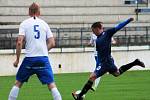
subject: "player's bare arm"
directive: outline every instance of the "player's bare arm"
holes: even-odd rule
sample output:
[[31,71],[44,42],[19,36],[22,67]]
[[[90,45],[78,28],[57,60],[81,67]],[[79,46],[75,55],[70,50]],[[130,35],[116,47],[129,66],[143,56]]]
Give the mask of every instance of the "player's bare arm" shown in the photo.
[[47,41],[47,45],[48,51],[54,47],[55,47],[55,42],[54,37],[50,37],[52,38],[48,38]]
[[14,63],[13,62],[14,67],[17,67],[19,62],[21,51],[23,43],[24,37],[23,35],[19,35],[17,39],[16,48],[16,59]]

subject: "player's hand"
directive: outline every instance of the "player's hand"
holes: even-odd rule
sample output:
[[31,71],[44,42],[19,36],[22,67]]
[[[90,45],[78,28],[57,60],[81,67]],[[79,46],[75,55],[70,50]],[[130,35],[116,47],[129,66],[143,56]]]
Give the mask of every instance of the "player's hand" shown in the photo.
[[17,60],[13,63],[14,67],[18,67],[19,61],[20,60]]
[[135,18],[130,18],[131,21],[135,20],[133,19]]

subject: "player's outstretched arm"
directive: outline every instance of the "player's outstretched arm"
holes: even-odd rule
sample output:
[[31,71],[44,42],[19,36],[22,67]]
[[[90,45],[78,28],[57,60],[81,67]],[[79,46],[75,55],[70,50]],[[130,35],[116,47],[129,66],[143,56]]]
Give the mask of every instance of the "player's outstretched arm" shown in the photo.
[[119,24],[115,27],[115,30],[118,31],[128,24],[129,23],[134,20],[134,18],[130,18],[126,20]]

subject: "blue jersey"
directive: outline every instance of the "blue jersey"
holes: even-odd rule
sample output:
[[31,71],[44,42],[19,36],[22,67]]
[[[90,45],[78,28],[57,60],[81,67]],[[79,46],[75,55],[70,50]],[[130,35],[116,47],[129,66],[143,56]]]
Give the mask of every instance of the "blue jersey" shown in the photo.
[[104,63],[112,60],[110,59],[112,58],[111,55],[111,39],[114,34],[119,30],[129,23],[131,20],[129,19],[121,23],[117,26],[113,28],[107,30],[102,33],[98,36],[97,35],[96,45],[96,49],[98,52],[98,58],[101,58],[99,59],[98,59],[100,63]]
[[98,36],[97,35],[96,45],[96,49],[98,53],[98,57],[95,71],[94,72],[96,75],[96,77],[99,77],[106,73],[106,72],[113,73],[117,71],[117,68],[111,55],[111,39],[114,34],[119,30],[129,23],[131,20],[129,19],[121,23],[117,26],[113,28],[107,30],[102,33]]

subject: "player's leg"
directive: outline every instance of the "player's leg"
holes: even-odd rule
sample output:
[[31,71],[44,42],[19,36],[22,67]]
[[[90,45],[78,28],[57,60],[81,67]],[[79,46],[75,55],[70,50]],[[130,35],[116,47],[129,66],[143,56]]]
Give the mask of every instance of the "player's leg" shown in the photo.
[[96,78],[96,74],[94,73],[93,72],[90,76],[89,80],[87,81],[79,94],[77,94],[74,92],[72,93],[72,97],[73,96],[75,100],[83,100],[83,97],[82,96],[88,92],[88,90],[92,88],[93,82],[94,82]]
[[77,94],[73,93],[72,94],[75,99],[76,100],[82,100],[83,98],[81,97],[87,93],[89,89],[91,89],[92,86],[94,81],[95,81],[95,79],[105,74],[107,71],[105,68],[105,67],[98,66],[94,72],[90,75],[89,79],[83,87],[80,93],[81,94],[75,95]]
[[52,93],[52,95],[54,100],[62,100],[61,94],[60,93],[57,88],[54,82],[49,84],[48,83],[48,88]]
[[96,91],[97,88],[100,82],[101,77],[100,77],[96,79],[93,84],[91,89],[92,91]]
[[36,73],[39,79],[42,83],[43,84],[47,84],[48,85],[48,89],[51,91],[53,98],[53,100],[62,100],[62,99],[61,95],[56,86],[54,82],[54,80],[52,72],[46,69],[44,72],[44,70],[40,70]]
[[16,100],[18,96],[20,88],[22,87],[23,83],[28,81],[29,77],[33,74],[31,70],[26,68],[27,65],[29,65],[27,59],[25,58],[22,63],[21,66],[20,66],[16,76],[16,80],[15,84],[12,88],[9,95],[8,100]]
[[112,73],[114,76],[118,76],[122,74],[134,66],[136,66],[137,65],[142,67],[145,68],[145,66],[143,62],[138,59],[137,59],[132,62],[127,64],[120,67],[116,72]]
[[15,84],[12,88],[9,94],[8,100],[16,100],[18,96],[19,92],[20,89],[23,84],[24,83],[20,83],[22,82],[16,80]]
[[[101,77],[98,78],[94,81],[91,89],[92,91],[96,91],[97,88],[100,82]],[[98,59],[96,55],[95,58],[96,64],[98,64],[98,62],[99,64]]]
[[[19,80],[16,80],[15,85],[12,88],[9,94],[8,100],[16,100],[18,96],[20,88],[21,88],[24,82],[27,82],[28,79],[30,78],[28,76],[23,78],[22,80],[19,78],[19,76],[17,75],[17,79],[19,79]],[[27,73],[26,75],[28,75]],[[24,75],[25,76],[25,74]],[[22,76],[23,76],[23,75]],[[21,80],[21,81],[20,80]]]
[[87,93],[88,90],[91,89],[92,86],[94,81],[95,81],[97,77],[95,73],[91,73],[91,74],[88,81],[87,82],[84,86],[80,94],[82,96]]
[[139,66],[143,67],[144,69],[145,66],[143,62],[138,59],[136,59],[136,60],[128,64],[121,66],[119,69],[120,74],[122,74],[126,71],[133,67],[134,66],[138,65]]
[[45,70],[40,70],[36,73],[39,79],[42,83],[43,84],[47,84],[48,85],[48,89],[51,91],[53,98],[53,100],[62,100],[62,99],[61,95],[56,86],[54,82],[54,80],[53,76],[52,71],[45,69],[47,70],[43,69]]
[[40,69],[35,69],[35,71],[39,79],[42,83],[43,84],[47,84],[48,86],[48,88],[51,92],[54,100],[62,100],[62,98],[59,91],[58,90],[54,82],[54,78],[52,70],[49,62],[47,57],[45,58],[43,58],[43,60],[45,63],[45,64],[44,68]]

